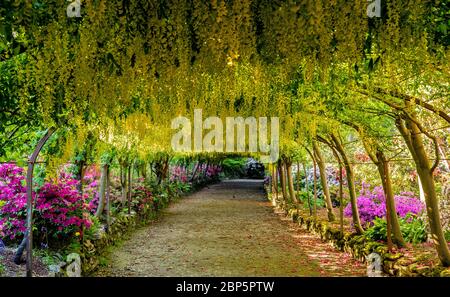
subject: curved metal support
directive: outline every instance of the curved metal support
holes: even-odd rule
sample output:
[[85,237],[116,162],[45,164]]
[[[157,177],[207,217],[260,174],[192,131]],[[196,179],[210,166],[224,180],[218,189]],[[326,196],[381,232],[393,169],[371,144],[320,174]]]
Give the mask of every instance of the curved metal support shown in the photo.
[[36,147],[28,162],[28,168],[26,181],[27,193],[27,235],[26,233],[27,241],[27,246],[26,269],[26,273],[27,277],[32,277],[32,212],[33,208],[32,197],[32,189],[33,173],[34,165],[39,154],[42,148],[53,133],[57,130],[53,128],[49,128],[44,136],[40,140],[36,146]]

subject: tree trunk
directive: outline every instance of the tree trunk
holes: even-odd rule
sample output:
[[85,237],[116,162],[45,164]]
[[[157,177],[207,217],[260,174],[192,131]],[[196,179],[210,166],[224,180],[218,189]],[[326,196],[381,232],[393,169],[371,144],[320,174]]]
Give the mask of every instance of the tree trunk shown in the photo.
[[430,166],[430,162],[424,146],[422,133],[416,123],[409,118],[404,119],[406,124],[406,126],[398,117],[396,124],[406,143],[413,157],[419,177],[421,181],[425,196],[426,209],[430,226],[432,239],[436,249],[439,258],[443,265],[444,266],[450,266],[450,251],[442,229],[438,204],[433,174],[433,167]]
[[326,170],[322,155],[320,151],[320,149],[316,142],[314,140],[313,145],[313,149],[316,157],[317,165],[318,165],[320,174],[322,187],[323,189],[324,197],[327,209],[328,219],[331,222],[335,220],[335,216],[333,212],[333,208],[330,196],[329,188],[328,186],[327,179]]
[[279,196],[278,189],[278,169],[276,163],[274,163],[274,179],[275,189],[276,201],[278,201],[278,194]]
[[306,164],[304,163],[303,165],[305,177],[305,192],[307,196],[307,201],[309,210],[309,214],[312,215],[312,211],[310,197],[309,189],[308,178]]
[[128,198],[127,196],[128,200],[128,214],[131,214],[131,209],[132,195],[131,191],[132,187],[131,182],[132,169],[132,165],[130,164],[128,168]]
[[297,181],[296,188],[297,194],[301,193],[300,192],[300,165],[298,161],[296,164],[297,165],[297,169],[296,180]]
[[317,218],[317,184],[316,167],[316,162],[314,157],[313,160],[313,187],[314,191],[313,208],[313,215],[316,220]]
[[111,214],[110,195],[110,168],[109,165],[107,169],[106,182],[106,213],[107,211],[106,218],[107,226],[108,230],[109,230],[111,222]]
[[276,191],[276,169],[274,163],[271,168],[271,176],[272,196],[273,198],[273,196]]
[[[381,178],[385,196],[386,202],[386,216],[388,228],[388,235],[390,235],[391,230],[393,235],[392,242],[395,243],[399,247],[404,247],[406,244],[402,235],[396,209],[394,195],[392,188],[392,184],[391,180],[390,175],[389,165],[382,151],[378,150],[376,154],[378,162],[376,164]],[[392,237],[388,236],[388,240]],[[388,242],[388,248],[389,246],[389,241]]]
[[85,160],[78,160],[80,161],[75,161],[76,170],[75,174],[75,178],[78,182],[78,184],[76,185],[77,191],[81,194],[79,195],[83,195],[83,185],[82,181],[83,179],[83,175],[85,164]]
[[363,234],[364,230],[361,225],[361,223],[357,206],[356,190],[355,189],[353,169],[348,158],[340,141],[334,134],[330,134],[335,145],[336,150],[338,151],[341,156],[346,171],[349,194],[351,202],[352,214],[353,223],[357,234]]
[[342,237],[344,233],[344,218],[343,197],[343,177],[342,170],[343,170],[342,166],[342,162],[337,151],[336,150],[331,144],[330,142],[325,143],[329,146],[334,156],[338,163],[339,173],[339,205],[340,225],[340,230]]
[[109,165],[106,164],[102,165],[101,175],[100,182],[99,198],[98,205],[95,215],[96,217],[100,217],[104,211],[105,199],[106,186],[107,180],[108,166]]
[[340,215],[340,227],[341,233],[343,236],[344,232],[344,217],[343,198],[343,186],[342,165],[342,164],[339,158],[338,160],[339,166],[339,201],[340,205],[339,209]]
[[295,193],[294,189],[292,173],[292,163],[290,162],[285,162],[286,165],[287,181],[289,193],[291,199],[293,203],[298,203],[298,200]]
[[193,182],[195,178],[197,172],[200,165],[200,161],[198,161],[195,166],[193,170],[193,171],[192,175],[190,179],[190,182]]
[[121,193],[121,197],[122,207],[124,207],[127,199],[127,167],[125,163],[120,162],[120,175]]
[[282,193],[283,199],[286,202],[290,201],[289,200],[286,189],[286,182],[284,165],[282,161],[280,160],[278,161],[279,165],[280,181]]

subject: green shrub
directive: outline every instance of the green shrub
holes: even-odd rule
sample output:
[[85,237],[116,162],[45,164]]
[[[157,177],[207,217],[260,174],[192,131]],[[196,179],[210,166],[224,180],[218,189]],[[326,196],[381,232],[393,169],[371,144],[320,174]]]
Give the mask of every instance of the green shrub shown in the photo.
[[365,235],[369,238],[375,240],[387,240],[387,225],[386,220],[378,217],[376,217],[372,223],[373,223],[373,225],[365,231]]
[[85,229],[84,234],[85,239],[90,239],[90,240],[94,239],[96,235],[101,227],[101,224],[97,216],[91,216],[92,226],[91,224],[90,228]]
[[426,226],[422,220],[416,217],[415,217],[408,215],[406,217],[401,219],[400,222],[400,227],[405,240],[405,241],[413,243],[418,243],[425,242],[427,238],[426,227]]
[[[415,244],[425,242],[427,238],[426,227],[424,223],[421,219],[411,215],[407,215],[407,216],[399,220],[401,232],[406,242],[409,242]],[[380,240],[387,241],[387,224],[385,219],[377,217],[373,222],[373,225],[365,231],[365,235],[369,238],[375,240]]]
[[227,177],[241,177],[245,176],[245,167],[247,160],[247,158],[238,157],[236,158],[227,158],[223,160],[221,165],[223,174]]
[[[299,200],[304,206],[307,209],[309,209],[308,204],[308,193],[304,191],[300,191],[298,194],[297,192],[297,196]],[[324,200],[319,197],[317,197],[316,203],[316,207],[319,208],[325,207],[325,203]],[[311,206],[312,209],[314,206],[314,195],[311,193],[309,193],[309,198]]]

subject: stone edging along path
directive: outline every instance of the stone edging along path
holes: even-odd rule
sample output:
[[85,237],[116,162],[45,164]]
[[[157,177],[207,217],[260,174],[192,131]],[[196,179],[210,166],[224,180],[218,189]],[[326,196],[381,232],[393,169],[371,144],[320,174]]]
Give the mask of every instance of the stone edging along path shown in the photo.
[[364,235],[358,235],[355,233],[344,232],[344,236],[342,236],[340,230],[330,227],[327,221],[316,220],[311,217],[305,217],[293,206],[283,204],[273,199],[268,191],[267,187],[265,187],[267,197],[275,207],[280,209],[296,223],[303,228],[311,232],[320,236],[322,240],[330,242],[336,249],[350,253],[356,259],[362,262],[366,263],[366,257],[372,253],[377,253],[381,258],[381,265],[384,273],[390,276],[415,277],[450,277],[450,268],[446,268],[442,266],[429,267],[420,264],[413,259],[406,259],[402,253],[390,253],[386,245],[382,243],[367,239]]

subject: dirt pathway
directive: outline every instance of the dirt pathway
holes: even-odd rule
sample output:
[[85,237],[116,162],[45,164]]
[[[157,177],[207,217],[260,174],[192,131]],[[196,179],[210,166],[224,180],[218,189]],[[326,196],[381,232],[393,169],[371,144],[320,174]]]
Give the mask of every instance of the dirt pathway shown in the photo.
[[243,180],[232,180],[211,186],[183,199],[165,210],[158,221],[133,233],[130,239],[123,243],[120,247],[114,248],[108,260],[108,265],[98,269],[96,276],[365,276],[365,267],[346,254],[336,250],[316,236],[308,233],[286,219],[280,214],[275,214],[269,202],[265,199],[261,181]]

